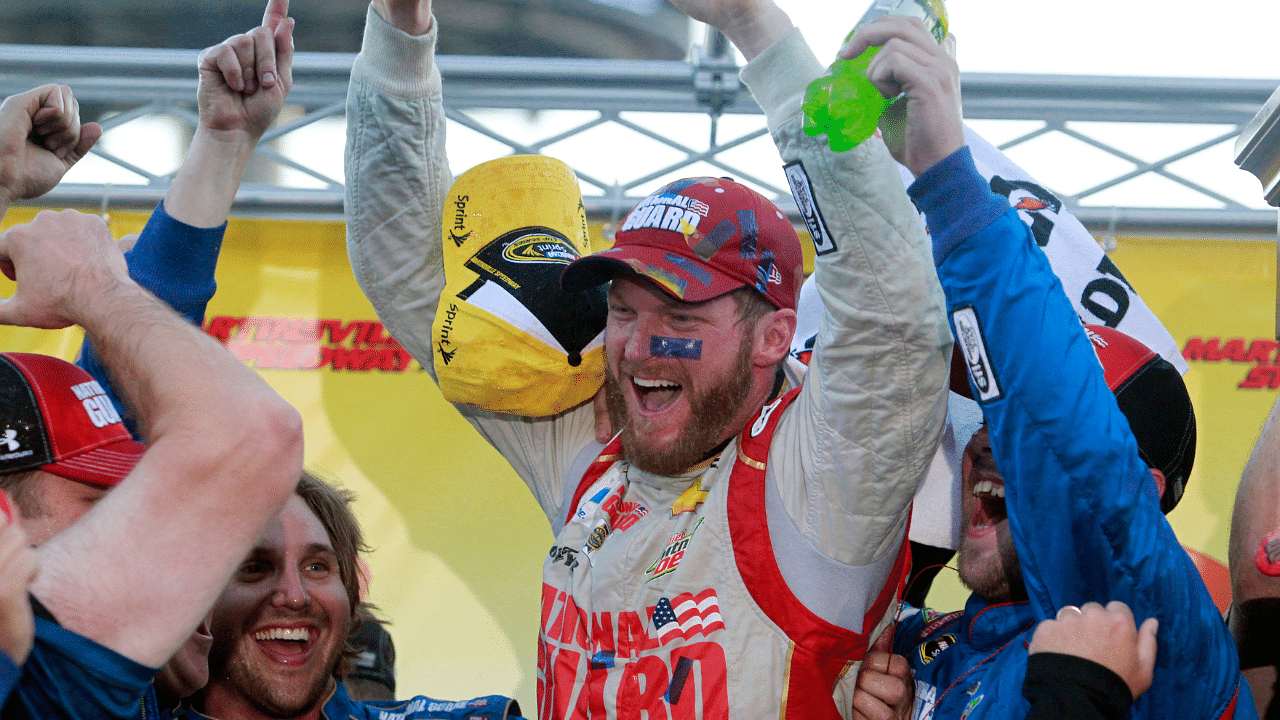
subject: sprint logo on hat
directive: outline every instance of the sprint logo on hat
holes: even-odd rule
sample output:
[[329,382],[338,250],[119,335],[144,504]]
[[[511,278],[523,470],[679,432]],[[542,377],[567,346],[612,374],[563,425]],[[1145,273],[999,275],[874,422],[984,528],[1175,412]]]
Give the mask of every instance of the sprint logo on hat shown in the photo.
[[445,284],[433,326],[434,366],[442,393],[450,401],[498,412],[534,417],[557,414],[589,400],[602,385],[604,376],[603,332],[608,311],[603,287],[573,294],[560,288],[560,276],[566,266],[590,252],[585,213],[576,177],[565,163],[543,156],[512,156],[481,164],[459,177],[448,195],[453,211],[442,227]]

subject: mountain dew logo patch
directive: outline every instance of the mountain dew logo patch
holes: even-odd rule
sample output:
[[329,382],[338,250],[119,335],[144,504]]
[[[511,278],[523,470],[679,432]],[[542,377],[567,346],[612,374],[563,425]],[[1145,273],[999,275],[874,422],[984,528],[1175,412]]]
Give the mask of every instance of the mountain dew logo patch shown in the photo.
[[971,697],[961,715],[960,720],[967,720],[971,713],[977,708],[984,698],[985,694],[977,694],[977,691],[982,683],[978,682],[966,692]]
[[646,582],[675,571],[683,558],[690,541],[704,519],[700,518],[693,528],[687,532],[682,530],[671,537],[666,547],[660,556],[646,571],[649,576]]

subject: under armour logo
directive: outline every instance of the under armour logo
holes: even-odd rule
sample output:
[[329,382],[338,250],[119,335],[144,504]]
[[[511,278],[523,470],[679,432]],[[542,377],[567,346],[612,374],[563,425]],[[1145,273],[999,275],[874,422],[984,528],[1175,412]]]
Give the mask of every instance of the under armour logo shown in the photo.
[[17,450],[21,447],[20,443],[16,441],[17,431],[13,429],[7,429],[2,437],[0,437],[0,443],[6,445],[9,452],[13,452]]

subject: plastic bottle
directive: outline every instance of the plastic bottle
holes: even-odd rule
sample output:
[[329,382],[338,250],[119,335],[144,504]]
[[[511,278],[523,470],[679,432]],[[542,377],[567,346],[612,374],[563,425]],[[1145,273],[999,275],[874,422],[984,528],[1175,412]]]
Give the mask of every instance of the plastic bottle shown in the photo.
[[[807,87],[802,106],[805,132],[812,137],[826,133],[831,150],[838,152],[849,150],[873,135],[880,117],[893,99],[885,97],[866,77],[867,67],[880,47],[870,47],[857,57],[849,60],[838,58],[831,65],[827,74],[815,80]],[[918,16],[939,43],[946,37],[948,22],[943,0],[876,0],[845,39],[846,43],[861,27],[884,15]]]

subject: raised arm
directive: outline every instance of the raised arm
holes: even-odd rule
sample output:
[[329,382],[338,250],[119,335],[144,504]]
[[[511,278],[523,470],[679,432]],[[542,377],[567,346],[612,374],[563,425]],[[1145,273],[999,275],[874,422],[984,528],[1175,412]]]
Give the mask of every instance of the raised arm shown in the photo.
[[[920,133],[913,125],[896,153],[919,177],[908,191],[926,216],[933,240],[933,252],[956,334],[966,354],[975,396],[984,412],[997,468],[1003,477],[1009,526],[1032,606],[1041,618],[1051,617],[1060,606],[1119,600],[1131,606],[1135,616],[1158,618],[1161,638],[1155,673],[1156,690],[1137,701],[1142,712],[1216,718],[1230,705],[1239,682],[1231,641],[1199,576],[1162,514],[1151,471],[1140,456],[1134,434],[1106,382],[1098,358],[1060,284],[1027,227],[1003,198],[995,195],[975,168],[966,148],[944,155],[960,136],[959,106],[943,101]],[[959,81],[953,61],[903,53],[903,68],[922,68],[918,86],[948,87]],[[902,22],[876,22],[855,36],[851,53],[870,44],[890,48],[893,37],[903,37]],[[882,75],[874,61],[869,72],[875,81]]]
[[[347,101],[346,190],[346,223],[348,252],[354,276],[388,331],[434,377],[432,326],[445,281],[441,243],[446,197],[454,179],[445,154],[446,120],[443,105],[441,76],[433,58],[438,27],[431,17],[431,3],[424,0],[376,0],[368,10],[362,48],[353,66]],[[534,493],[546,513],[557,517],[563,498],[565,467],[594,437],[592,412],[580,408],[552,421],[534,421],[488,413],[459,405],[458,409],[509,462]]]
[[100,217],[66,211],[40,213],[34,221],[0,234],[0,265],[13,269],[18,284],[14,297],[0,301],[0,323],[48,328],[81,324],[99,349],[123,396],[137,411],[151,446],[132,473],[78,522],[39,548],[41,571],[31,591],[65,627],[146,666],[159,667],[196,627],[268,520],[278,512],[296,482],[303,460],[299,414],[220,346],[129,280],[124,261]]
[[[853,568],[878,563],[876,572],[887,574],[901,542],[910,500],[933,455],[945,415],[945,384],[951,343],[943,311],[943,298],[930,259],[928,241],[918,215],[902,189],[899,173],[883,142],[874,138],[845,153],[832,153],[823,138],[810,138],[802,131],[801,102],[806,85],[825,70],[784,15],[764,4],[737,0],[698,0],[698,13],[711,18],[738,17],[737,27],[771,28],[750,33],[734,31],[746,44],[775,39],[745,66],[741,76],[765,112],[798,207],[816,244],[816,284],[825,308],[803,392],[784,422],[793,424],[795,444],[782,451],[776,440],[769,464],[783,504],[799,532],[823,554]],[[741,21],[742,8],[753,8],[753,22]]]
[[199,84],[198,88],[199,124],[186,157],[165,198],[164,209],[175,219],[196,227],[215,227],[225,223],[248,163],[261,138],[278,117],[292,85],[293,19],[288,17],[289,0],[268,0],[261,25],[204,50],[198,60]]
[[445,156],[445,124],[441,77],[434,61],[437,28],[431,16],[430,0],[377,0],[369,8],[361,51],[353,66],[347,101],[346,206],[348,252],[356,279],[390,333],[428,370],[432,369],[431,327],[444,279],[440,242],[445,196],[454,179]]
[[14,202],[41,196],[56,186],[66,172],[85,155],[103,133],[98,123],[80,123],[78,102],[68,86],[50,84],[8,97],[0,106],[0,219]]
[[[288,0],[269,0],[261,25],[202,51],[198,64],[199,84],[197,96],[200,120],[189,150],[163,201],[153,214],[134,245],[125,255],[133,279],[196,325],[202,326],[205,310],[216,289],[214,274],[227,219],[250,159],[262,136],[278,117],[292,84],[293,19],[287,17]],[[118,399],[93,344],[87,338],[77,363],[97,379],[112,398],[132,434],[139,435],[134,413]]]

